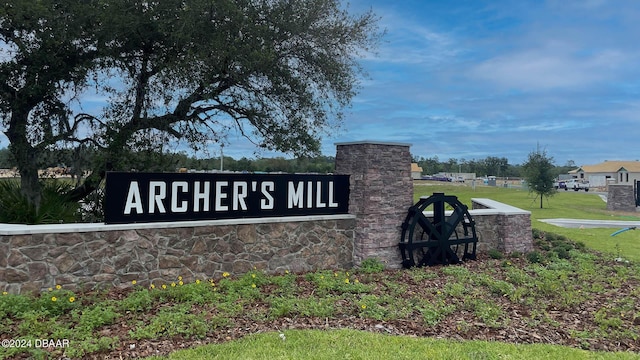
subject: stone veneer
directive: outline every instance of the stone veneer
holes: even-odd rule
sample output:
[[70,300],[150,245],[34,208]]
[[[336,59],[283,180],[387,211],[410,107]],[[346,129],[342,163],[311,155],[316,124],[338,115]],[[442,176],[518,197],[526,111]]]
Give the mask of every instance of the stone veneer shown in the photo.
[[476,225],[476,231],[479,239],[478,246],[478,251],[487,251],[493,249],[506,253],[511,253],[515,252],[526,253],[533,250],[533,242],[530,212],[505,204],[490,199],[478,198],[472,199],[472,209],[470,213]]
[[235,224],[228,220],[174,223],[111,225],[96,224],[26,225],[0,224],[0,290],[15,293],[42,290],[60,284],[69,289],[116,286],[135,280],[143,286],[170,282],[181,276],[186,280],[220,278],[222,273],[243,274],[255,268],[270,273],[289,271],[300,272],[329,268],[341,269],[353,267],[353,242],[355,219],[350,215],[334,215],[287,218],[237,219]]
[[636,210],[634,189],[634,185],[608,184],[607,205],[607,210],[614,211],[618,211],[635,212]]
[[367,258],[376,258],[383,262],[390,268],[400,268],[401,258],[398,246],[401,234],[401,225],[413,200],[413,181],[411,177],[411,157],[409,144],[366,141],[361,142],[337,143],[336,174],[350,174],[350,186],[349,213],[356,215],[356,222],[354,242],[354,263],[358,265]]

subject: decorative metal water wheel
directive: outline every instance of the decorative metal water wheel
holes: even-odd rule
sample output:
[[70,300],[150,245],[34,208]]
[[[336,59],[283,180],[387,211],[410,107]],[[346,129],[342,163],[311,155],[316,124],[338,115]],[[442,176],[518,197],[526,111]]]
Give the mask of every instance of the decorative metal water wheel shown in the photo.
[[403,267],[408,268],[419,266],[443,264],[454,264],[466,260],[476,260],[476,247],[478,240],[473,219],[469,213],[468,207],[460,202],[456,196],[446,195],[442,193],[435,193],[431,196],[423,197],[409,209],[407,216],[402,225],[402,236],[399,245],[403,260]]

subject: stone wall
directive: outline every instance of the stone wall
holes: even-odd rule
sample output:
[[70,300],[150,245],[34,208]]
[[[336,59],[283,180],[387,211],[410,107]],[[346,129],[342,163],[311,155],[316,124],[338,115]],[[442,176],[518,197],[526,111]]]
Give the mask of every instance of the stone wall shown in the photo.
[[22,227],[9,225],[0,228],[0,290],[15,293],[43,290],[59,284],[68,289],[116,286],[135,280],[142,285],[171,282],[181,275],[185,280],[219,278],[223,272],[242,274],[255,268],[269,273],[313,271],[319,269],[343,269],[353,267],[353,243],[355,219],[350,215],[269,219],[242,219],[241,224],[232,224],[228,221],[193,222],[187,226],[174,223],[150,224],[130,224],[129,228],[122,226],[95,224],[77,224],[77,228],[69,229],[73,224]]
[[486,251],[494,249],[506,253],[511,253],[515,252],[526,253],[533,250],[533,242],[530,212],[489,199],[472,199],[472,209],[470,213],[476,224],[476,230],[479,239],[478,246],[478,251]]
[[614,211],[618,211],[635,212],[636,210],[635,200],[634,193],[634,189],[633,185],[608,184],[607,205],[607,210]]
[[401,258],[398,245],[401,235],[401,225],[413,200],[413,182],[411,176],[411,157],[409,144],[364,141],[358,142],[337,144],[336,165],[336,174],[350,174],[350,188],[349,213],[356,216],[356,222],[354,242],[354,263],[358,265],[367,258],[376,258],[384,262],[388,268],[400,268]]

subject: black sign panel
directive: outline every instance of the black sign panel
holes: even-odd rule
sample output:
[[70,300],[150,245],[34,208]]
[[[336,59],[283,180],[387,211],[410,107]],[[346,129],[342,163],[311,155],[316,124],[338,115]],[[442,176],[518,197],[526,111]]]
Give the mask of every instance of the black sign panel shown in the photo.
[[109,172],[106,177],[105,214],[105,223],[121,223],[226,219],[236,218],[344,214],[348,213],[349,183],[349,175],[248,174],[206,173],[137,173]]

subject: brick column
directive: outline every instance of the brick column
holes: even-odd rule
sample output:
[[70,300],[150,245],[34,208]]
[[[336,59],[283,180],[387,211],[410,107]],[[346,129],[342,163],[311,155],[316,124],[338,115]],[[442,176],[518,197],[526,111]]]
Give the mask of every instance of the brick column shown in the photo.
[[356,222],[354,244],[354,264],[358,265],[367,258],[376,258],[384,263],[389,268],[401,268],[401,257],[398,246],[401,235],[401,226],[409,208],[413,203],[413,184],[411,176],[411,163],[410,144],[367,141],[361,142],[338,143],[336,157],[336,173],[350,175],[350,189],[349,212],[356,216]]

